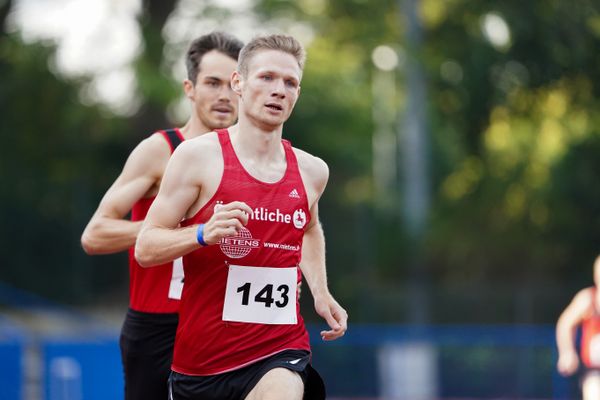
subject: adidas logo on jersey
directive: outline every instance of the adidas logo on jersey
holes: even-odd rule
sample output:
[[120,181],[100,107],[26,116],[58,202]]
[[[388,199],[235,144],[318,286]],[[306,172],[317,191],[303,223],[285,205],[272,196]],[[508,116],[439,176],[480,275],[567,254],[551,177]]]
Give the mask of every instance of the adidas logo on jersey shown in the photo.
[[299,199],[300,197],[298,192],[295,188],[289,193],[289,197],[292,198],[294,198]]

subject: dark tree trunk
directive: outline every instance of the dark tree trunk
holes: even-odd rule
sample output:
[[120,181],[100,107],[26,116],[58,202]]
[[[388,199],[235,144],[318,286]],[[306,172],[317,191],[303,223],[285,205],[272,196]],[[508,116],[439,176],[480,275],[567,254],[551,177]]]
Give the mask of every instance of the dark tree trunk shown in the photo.
[[[165,42],[162,33],[163,28],[169,16],[176,4],[177,0],[145,0],[143,13],[140,19],[140,26],[143,38],[144,52],[138,61],[138,72],[142,64],[145,71],[151,71],[154,79],[165,79],[161,72],[161,66]],[[136,143],[142,138],[159,129],[166,128],[168,123],[165,113],[166,105],[161,102],[153,93],[144,92],[145,101],[135,118],[131,119],[132,142]]]

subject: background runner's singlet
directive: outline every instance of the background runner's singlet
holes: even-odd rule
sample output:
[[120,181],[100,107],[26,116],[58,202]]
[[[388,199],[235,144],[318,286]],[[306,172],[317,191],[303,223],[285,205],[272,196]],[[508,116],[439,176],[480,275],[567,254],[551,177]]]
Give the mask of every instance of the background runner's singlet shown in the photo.
[[596,302],[597,289],[593,288],[593,313],[590,317],[585,319],[582,324],[581,355],[582,360],[585,366],[589,368],[600,368],[600,315]]
[[[179,301],[183,284],[183,270],[181,259],[149,268],[145,268],[139,265],[134,256],[134,246],[129,249],[130,303],[130,308],[137,311],[152,313],[177,313],[179,306]],[[131,221],[137,221],[144,220],[155,197],[139,199],[132,208]],[[175,149],[184,139],[178,128],[162,131],[155,133],[162,135],[169,143],[172,153]]]

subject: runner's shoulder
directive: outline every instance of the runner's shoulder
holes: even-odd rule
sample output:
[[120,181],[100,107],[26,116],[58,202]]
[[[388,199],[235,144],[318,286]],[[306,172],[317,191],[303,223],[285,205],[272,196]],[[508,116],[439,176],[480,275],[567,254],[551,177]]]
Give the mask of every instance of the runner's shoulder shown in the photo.
[[329,175],[329,168],[326,162],[320,158],[309,153],[303,150],[297,148],[293,148],[295,154],[298,161],[299,167],[304,176],[311,177],[318,181],[322,181],[327,182]]
[[136,153],[151,160],[156,161],[157,159],[166,160],[170,157],[171,153],[171,149],[169,144],[165,138],[157,132],[149,136],[141,141],[136,147],[132,153]]
[[172,157],[184,158],[191,161],[210,161],[217,157],[221,157],[221,151],[219,141],[216,132],[210,132],[182,142],[177,148]]

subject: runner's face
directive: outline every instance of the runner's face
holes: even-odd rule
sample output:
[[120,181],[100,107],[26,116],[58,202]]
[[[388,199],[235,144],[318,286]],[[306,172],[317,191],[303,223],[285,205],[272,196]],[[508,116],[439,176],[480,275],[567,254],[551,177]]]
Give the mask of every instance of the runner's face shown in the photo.
[[272,129],[283,124],[289,117],[300,94],[300,86],[301,70],[294,56],[278,50],[262,50],[252,56],[248,64],[247,76],[241,79],[242,83],[241,89],[242,105],[247,116],[254,121],[268,129]]
[[231,88],[230,83],[231,76],[237,65],[236,60],[220,52],[214,50],[205,54],[201,61],[199,71],[194,88],[192,98],[194,105],[195,111],[201,123],[210,130],[228,127],[235,123],[237,118],[238,104],[238,97]]

